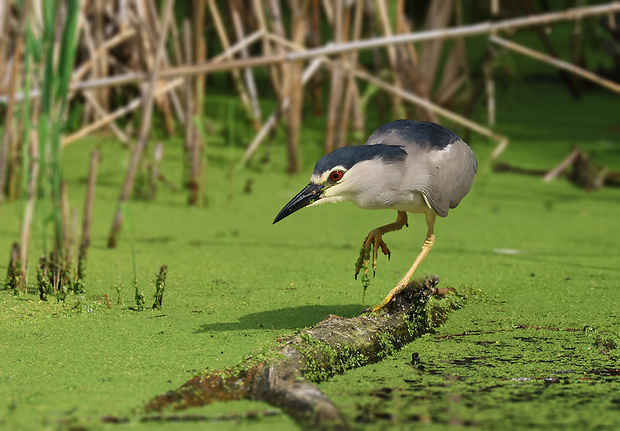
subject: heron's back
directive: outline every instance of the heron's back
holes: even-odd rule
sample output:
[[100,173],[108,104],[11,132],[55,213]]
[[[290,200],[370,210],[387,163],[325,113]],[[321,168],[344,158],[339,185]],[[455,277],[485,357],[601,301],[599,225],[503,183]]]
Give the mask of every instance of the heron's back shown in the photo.
[[414,190],[422,192],[433,210],[440,216],[444,217],[448,215],[448,210],[457,206],[470,189],[477,169],[477,163],[471,148],[454,133],[441,125],[429,122],[417,122],[409,120],[398,120],[379,127],[368,139],[365,145],[374,145],[381,144],[400,147],[407,152],[404,182]]

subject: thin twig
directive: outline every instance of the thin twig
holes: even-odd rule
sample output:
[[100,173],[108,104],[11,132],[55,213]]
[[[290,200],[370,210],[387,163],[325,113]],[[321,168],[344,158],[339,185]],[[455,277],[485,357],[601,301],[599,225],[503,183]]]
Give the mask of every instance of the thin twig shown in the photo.
[[[100,128],[101,128],[132,111],[140,107],[144,102],[143,98],[138,97],[126,105],[109,114],[109,115],[94,122],[77,131],[70,135],[63,138],[62,142],[63,148],[80,138]],[[178,78],[156,89],[155,95],[162,94],[180,86],[183,82],[183,78]]]
[[620,93],[620,84],[614,82],[573,64],[536,51],[521,45],[497,36],[491,35],[489,38],[490,41],[506,48],[555,67],[572,73],[608,89],[616,93]]

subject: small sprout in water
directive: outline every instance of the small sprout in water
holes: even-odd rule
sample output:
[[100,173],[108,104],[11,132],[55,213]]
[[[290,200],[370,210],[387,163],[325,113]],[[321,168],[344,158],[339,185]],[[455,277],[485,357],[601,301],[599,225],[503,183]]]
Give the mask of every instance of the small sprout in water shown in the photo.
[[162,307],[163,296],[165,288],[165,284],[167,272],[167,266],[163,265],[160,269],[159,273],[155,281],[155,287],[154,302],[152,308],[155,309],[161,309]]
[[414,366],[418,366],[420,363],[420,358],[418,353],[417,352],[413,352],[412,354],[412,358],[411,365]]
[[122,308],[126,307],[125,306],[124,301],[123,303],[121,292],[121,287],[122,285],[119,280],[119,283],[115,283],[115,286],[114,284],[117,294],[117,305],[118,305]]
[[143,292],[139,291],[137,280],[134,281],[135,292],[136,310],[140,311],[144,310],[145,298]]

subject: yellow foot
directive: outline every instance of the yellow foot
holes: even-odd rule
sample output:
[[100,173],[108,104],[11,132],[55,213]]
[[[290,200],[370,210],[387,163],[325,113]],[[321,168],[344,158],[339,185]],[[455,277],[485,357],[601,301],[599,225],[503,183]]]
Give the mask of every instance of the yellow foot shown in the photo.
[[355,276],[356,280],[361,269],[364,269],[362,277],[362,281],[366,288],[369,282],[369,276],[368,276],[370,261],[370,254],[372,249],[373,264],[372,262],[373,272],[373,277],[376,271],[377,263],[378,250],[381,249],[382,253],[390,258],[391,254],[390,250],[382,239],[382,235],[378,229],[373,229],[365,239],[361,248],[359,257],[355,265]]
[[391,302],[394,297],[406,287],[406,285],[397,285],[397,286],[393,288],[383,300],[382,302],[375,306],[364,311],[367,312],[374,312],[378,311],[382,309],[388,304]]

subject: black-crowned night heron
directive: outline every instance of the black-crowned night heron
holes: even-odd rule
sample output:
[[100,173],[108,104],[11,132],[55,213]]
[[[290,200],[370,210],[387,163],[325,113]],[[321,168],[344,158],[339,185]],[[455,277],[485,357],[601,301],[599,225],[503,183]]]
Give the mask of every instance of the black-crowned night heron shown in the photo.
[[470,147],[453,132],[435,123],[398,120],[379,127],[363,145],[340,148],[326,155],[316,163],[310,183],[283,208],[274,220],[274,224],[303,207],[329,202],[350,201],[362,209],[395,209],[398,213],[396,222],[371,230],[365,239],[356,266],[356,278],[362,266],[367,280],[371,246],[373,257],[372,270],[376,270],[378,248],[389,258],[390,252],[382,238],[384,234],[400,229],[407,224],[407,213],[424,213],[428,230],[422,249],[409,270],[388,295],[373,311],[380,309],[407,285],[417,268],[427,255],[435,242],[434,227],[436,216],[446,217],[449,209],[455,208],[470,189],[478,164]]

